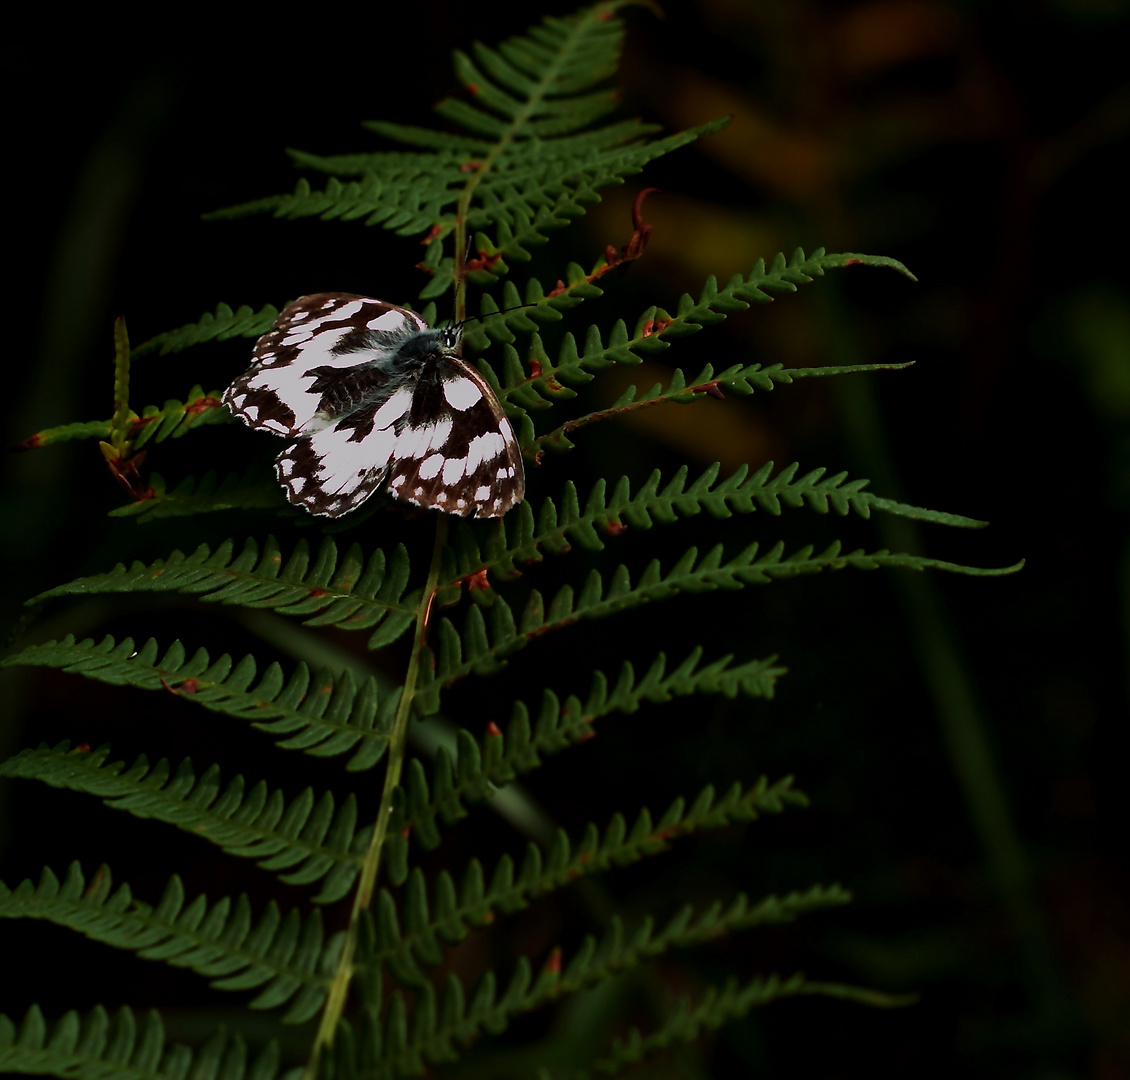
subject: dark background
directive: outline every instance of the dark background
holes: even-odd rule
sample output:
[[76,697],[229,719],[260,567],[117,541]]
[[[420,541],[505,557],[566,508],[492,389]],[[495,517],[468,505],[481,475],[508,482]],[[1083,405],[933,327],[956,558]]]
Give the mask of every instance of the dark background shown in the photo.
[[[664,189],[645,204],[654,233],[647,256],[567,325],[626,319],[794,246],[894,255],[918,274],[917,286],[880,270],[842,271],[678,345],[672,364],[917,362],[906,371],[798,383],[752,400],[643,410],[634,425],[588,428],[570,458],[549,458],[529,479],[532,496],[558,495],[566,477],[644,477],[655,466],[789,462],[870,477],[879,494],[992,522],[981,532],[824,519],[802,510],[625,535],[616,554],[638,570],[655,553],[667,566],[690,543],[827,543],[912,550],[972,566],[1027,565],[1012,578],[846,572],[669,605],[564,633],[511,667],[514,688],[585,692],[588,670],[705,645],[707,657],[780,655],[790,670],[772,704],[701,699],[606,722],[594,743],[555,760],[528,785],[568,830],[716,785],[795,772],[813,808],[697,840],[605,882],[628,912],[672,913],[683,900],[787,890],[839,879],[857,901],[784,930],[743,933],[714,952],[667,956],[655,970],[661,986],[697,993],[721,972],[791,971],[922,996],[913,1009],[883,1012],[817,999],[777,1004],[725,1029],[656,1075],[870,1076],[1124,1076],[1130,1066],[1130,943],[1123,793],[1130,390],[1130,320],[1124,266],[1127,12],[1125,3],[958,4],[888,0],[871,3],[714,3],[668,5],[666,20],[629,8],[623,110],[677,129],[732,114],[731,127],[631,178],[535,261],[543,284],[628,238],[630,200],[645,183]],[[300,18],[189,20],[157,32],[125,22],[29,33],[10,42],[9,184],[8,445],[48,426],[109,415],[113,317],[125,313],[133,342],[196,319],[218,302],[278,305],[301,293],[337,288],[409,303],[422,285],[419,243],[354,223],[201,222],[201,212],[293,188],[285,146],[329,154],[383,148],[358,122],[369,117],[428,124],[430,104],[454,91],[450,49],[515,32],[494,13],[430,2],[400,12],[306,11]],[[264,532],[232,520],[141,526],[104,517],[122,499],[89,441],[7,457],[2,509],[5,623],[15,627],[26,596],[126,557],[152,558],[215,536]],[[0,878],[9,884],[80,857],[88,874],[103,858],[149,902],[173,869],[211,896],[266,889],[253,865],[216,869],[204,844],[22,780],[0,787]],[[3,753],[44,740],[113,741],[116,756],[185,756],[258,777],[263,742],[182,704],[48,674],[5,673]],[[34,999],[51,1015],[99,1002],[160,1005],[177,1036],[191,1040],[200,980],[92,945],[54,927],[0,924],[0,1007],[16,1016]],[[109,632],[261,652],[221,610],[179,602],[51,606],[29,630],[30,640]],[[223,387],[247,363],[250,343],[241,340],[136,365],[133,406]],[[168,477],[238,469],[269,443],[233,426],[156,447],[147,465]],[[558,898],[518,921],[497,962],[576,945],[572,901]],[[510,686],[463,687],[447,711],[473,730],[505,712]],[[606,373],[589,393],[594,402],[663,377],[660,366]],[[585,556],[530,571],[542,591],[580,580]],[[475,850],[521,850],[513,837],[463,833]],[[400,524],[385,513],[358,534],[375,546]]]

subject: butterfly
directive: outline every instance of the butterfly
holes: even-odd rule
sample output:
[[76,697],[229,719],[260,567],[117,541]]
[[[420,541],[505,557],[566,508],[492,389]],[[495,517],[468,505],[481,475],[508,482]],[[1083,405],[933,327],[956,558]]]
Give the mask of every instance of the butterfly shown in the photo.
[[275,472],[290,502],[320,516],[336,517],[356,508],[383,484],[394,498],[461,516],[501,517],[524,497],[524,470],[519,445],[495,393],[475,368],[460,357],[462,326],[431,328],[417,313],[379,300],[347,293],[322,293],[301,297],[288,305],[254,347],[252,366],[224,390],[223,403],[249,427],[284,435],[291,443],[276,457]]

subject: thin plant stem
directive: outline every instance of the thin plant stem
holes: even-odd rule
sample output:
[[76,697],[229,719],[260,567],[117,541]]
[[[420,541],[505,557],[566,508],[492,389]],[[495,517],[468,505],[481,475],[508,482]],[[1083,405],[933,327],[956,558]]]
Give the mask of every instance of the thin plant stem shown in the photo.
[[380,804],[372,836],[363,861],[345,939],[309,1061],[304,1071],[304,1080],[312,1080],[316,1077],[323,1052],[331,1045],[345,1006],[354,972],[354,965],[361,915],[370,906],[378,875],[381,856],[403,767],[412,707],[433,601],[437,588],[447,533],[447,516],[439,513],[432,557],[427,580],[417,613],[415,634],[408,668],[388,744],[388,761]]

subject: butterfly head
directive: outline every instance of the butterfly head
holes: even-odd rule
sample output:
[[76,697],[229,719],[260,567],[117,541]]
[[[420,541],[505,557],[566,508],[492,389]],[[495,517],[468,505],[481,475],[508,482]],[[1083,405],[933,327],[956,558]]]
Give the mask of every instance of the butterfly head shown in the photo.
[[395,349],[380,359],[379,366],[391,374],[395,374],[419,369],[438,360],[459,357],[462,337],[462,325],[449,327],[412,330],[397,341]]

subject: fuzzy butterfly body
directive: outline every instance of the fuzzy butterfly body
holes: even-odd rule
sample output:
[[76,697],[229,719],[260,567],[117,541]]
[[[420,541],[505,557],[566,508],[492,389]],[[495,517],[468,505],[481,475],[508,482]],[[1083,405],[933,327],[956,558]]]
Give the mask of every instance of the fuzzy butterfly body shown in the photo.
[[416,505],[463,516],[500,517],[524,497],[524,469],[517,440],[494,392],[474,367],[460,357],[461,327],[431,328],[414,311],[353,294],[325,293],[302,297],[287,306],[255,346],[252,366],[226,389],[222,399],[232,413],[249,426],[283,435],[291,442],[276,458],[276,474],[290,501],[318,515],[336,517],[357,507],[383,484],[393,496]]

